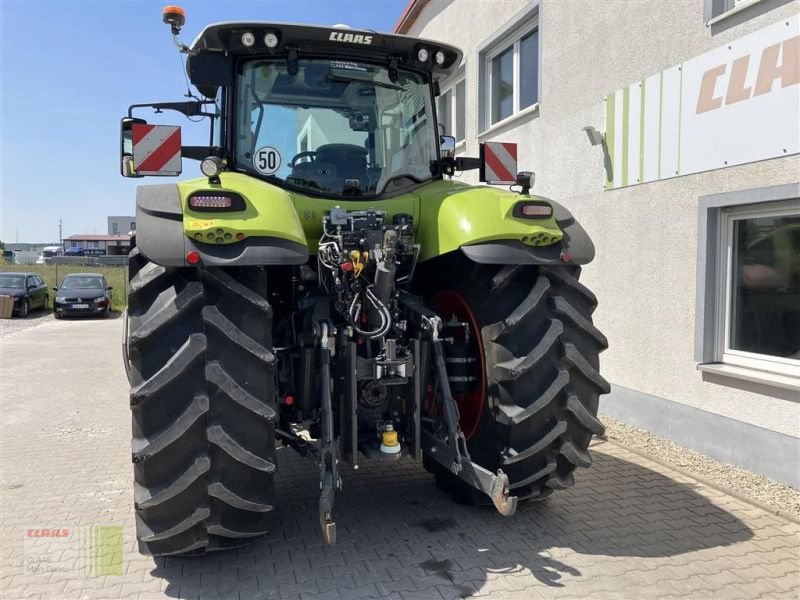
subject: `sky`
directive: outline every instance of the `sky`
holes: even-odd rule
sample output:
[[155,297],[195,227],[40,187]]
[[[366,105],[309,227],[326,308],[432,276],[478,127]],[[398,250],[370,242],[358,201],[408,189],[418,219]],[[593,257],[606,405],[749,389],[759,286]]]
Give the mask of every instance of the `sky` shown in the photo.
[[[329,26],[341,22],[355,28],[391,31],[408,0],[264,0],[256,1],[204,0],[181,1],[119,0],[0,0],[0,240],[7,242],[58,242],[58,219],[63,219],[63,237],[81,233],[107,233],[107,215],[134,215],[135,187],[143,183],[165,183],[175,178],[124,179],[119,173],[119,122],[130,104],[182,100],[186,90],[182,58],[173,44],[168,26],[161,22],[161,8],[166,4],[180,4],[188,15],[180,38],[188,45],[207,23],[242,20],[292,22]],[[141,113],[149,122],[182,125],[183,144],[207,144],[208,122],[192,124],[178,113],[170,112],[158,119]],[[199,176],[199,162],[185,159],[183,178]]]

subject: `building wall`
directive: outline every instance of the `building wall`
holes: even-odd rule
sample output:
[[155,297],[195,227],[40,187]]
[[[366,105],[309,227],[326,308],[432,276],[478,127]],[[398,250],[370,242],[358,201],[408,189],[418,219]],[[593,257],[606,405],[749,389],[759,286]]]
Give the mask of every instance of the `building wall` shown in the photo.
[[65,248],[78,247],[94,252],[96,255],[100,250],[104,255],[116,256],[127,255],[130,250],[130,245],[129,241],[115,240],[90,240],[72,239],[70,238],[65,241]]
[[[710,377],[698,371],[694,347],[699,198],[711,194],[792,183],[800,181],[800,156],[790,156],[613,190],[604,191],[604,158],[600,146],[591,146],[581,128],[591,125],[602,131],[605,119],[604,97],[618,89],[796,13],[799,2],[767,0],[709,27],[705,25],[703,0],[683,0],[676,2],[544,0],[539,4],[540,60],[539,109],[481,137],[478,128],[478,47],[532,2],[521,0],[431,0],[407,34],[449,42],[465,51],[467,82],[467,155],[477,156],[479,141],[506,141],[518,143],[519,169],[536,171],[535,193],[552,197],[567,206],[595,240],[598,258],[584,269],[583,280],[600,298],[594,321],[608,337],[611,347],[601,356],[603,374],[614,385],[796,438],[800,427],[800,397],[795,391],[722,377]],[[476,181],[475,173],[464,173],[464,181]]]
[[107,216],[108,232],[107,230],[108,235],[127,235],[130,231],[135,230],[135,216]]

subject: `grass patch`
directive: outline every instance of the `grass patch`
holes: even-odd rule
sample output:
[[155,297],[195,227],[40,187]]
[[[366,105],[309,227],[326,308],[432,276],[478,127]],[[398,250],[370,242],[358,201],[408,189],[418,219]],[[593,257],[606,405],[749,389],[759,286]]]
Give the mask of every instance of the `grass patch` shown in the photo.
[[[122,266],[72,265],[10,265],[0,265],[0,272],[26,272],[38,274],[45,282],[49,288],[57,287],[67,274],[87,272],[103,274],[113,289],[111,293],[112,303],[111,310],[122,311],[127,307],[127,268]],[[52,300],[54,293],[51,288],[50,295],[52,309]]]

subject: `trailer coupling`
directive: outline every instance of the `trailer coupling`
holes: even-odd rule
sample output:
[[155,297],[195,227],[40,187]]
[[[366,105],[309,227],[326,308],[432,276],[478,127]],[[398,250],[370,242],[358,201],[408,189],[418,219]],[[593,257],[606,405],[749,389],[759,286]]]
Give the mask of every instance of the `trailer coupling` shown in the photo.
[[[494,474],[471,460],[464,435],[459,425],[459,411],[452,394],[447,376],[442,340],[438,335],[442,322],[438,316],[426,316],[422,320],[430,337],[440,401],[443,403],[443,414],[446,436],[438,435],[424,428],[418,429],[422,447],[430,457],[472,487],[486,494],[502,516],[512,516],[516,511],[518,498],[510,494],[509,478],[501,469]],[[315,329],[319,349],[321,418],[321,436],[319,453],[314,456],[319,459],[320,480],[319,518],[322,536],[325,542],[332,545],[336,543],[336,527],[333,512],[336,491],[342,489],[342,481],[337,466],[338,461],[334,436],[331,378],[331,362],[334,334],[331,324],[325,320],[319,320]],[[415,352],[415,364],[419,360]]]

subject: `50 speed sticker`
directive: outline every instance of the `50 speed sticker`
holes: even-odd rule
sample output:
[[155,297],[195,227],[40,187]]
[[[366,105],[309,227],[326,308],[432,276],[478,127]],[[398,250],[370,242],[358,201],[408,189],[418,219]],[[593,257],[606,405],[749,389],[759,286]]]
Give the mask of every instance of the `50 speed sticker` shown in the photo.
[[253,156],[253,163],[256,170],[263,175],[272,175],[277,172],[281,165],[281,156],[276,148],[269,146],[263,146],[256,150]]

